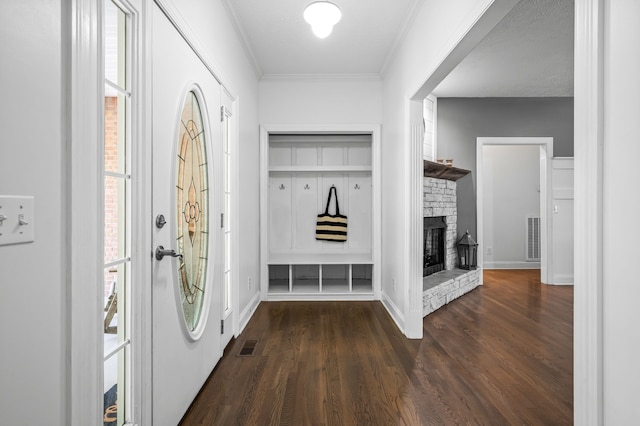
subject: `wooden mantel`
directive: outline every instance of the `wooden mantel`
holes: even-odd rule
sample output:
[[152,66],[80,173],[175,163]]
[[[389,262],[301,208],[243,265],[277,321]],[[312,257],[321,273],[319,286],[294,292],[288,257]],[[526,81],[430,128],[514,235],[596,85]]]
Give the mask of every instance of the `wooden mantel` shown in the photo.
[[462,169],[451,166],[426,160],[424,160],[423,172],[424,170],[423,176],[454,181],[456,181],[470,173],[470,170]]

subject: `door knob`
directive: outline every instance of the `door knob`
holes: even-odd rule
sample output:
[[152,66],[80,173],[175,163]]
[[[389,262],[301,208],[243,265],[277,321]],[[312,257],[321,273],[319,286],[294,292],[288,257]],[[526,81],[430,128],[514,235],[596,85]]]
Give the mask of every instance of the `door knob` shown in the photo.
[[160,245],[156,248],[155,253],[155,257],[157,260],[161,260],[166,256],[174,257],[178,257],[182,260],[183,259],[183,255],[179,253],[178,253],[173,249],[164,250],[164,246]]

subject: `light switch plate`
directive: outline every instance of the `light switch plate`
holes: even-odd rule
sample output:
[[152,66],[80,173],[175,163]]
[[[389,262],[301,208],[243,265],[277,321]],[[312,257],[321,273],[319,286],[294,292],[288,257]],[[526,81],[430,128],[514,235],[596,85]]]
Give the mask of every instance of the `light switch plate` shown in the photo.
[[34,197],[30,196],[0,196],[0,245],[27,243],[34,241]]

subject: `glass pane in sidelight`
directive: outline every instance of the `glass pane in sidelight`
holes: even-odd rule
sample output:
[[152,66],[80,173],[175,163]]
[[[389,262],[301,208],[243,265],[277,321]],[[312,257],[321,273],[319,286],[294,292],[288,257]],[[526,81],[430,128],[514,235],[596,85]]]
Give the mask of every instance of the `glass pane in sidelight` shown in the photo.
[[110,172],[123,174],[127,173],[126,158],[126,146],[127,136],[126,121],[127,95],[110,90],[110,86],[105,85],[105,90],[104,107],[105,111],[104,122],[104,137],[105,171]]
[[105,79],[113,84],[122,88],[126,88],[126,56],[127,52],[126,45],[126,15],[120,8],[110,1],[106,1],[104,12],[104,53]]
[[105,355],[111,352],[118,345],[127,339],[126,314],[126,309],[127,285],[129,280],[128,271],[130,262],[126,262],[118,265],[104,268],[103,293],[103,304],[104,308],[103,319],[104,345]]
[[126,180],[121,178],[105,176],[104,181],[104,260],[105,264],[121,259],[126,258],[126,195],[125,191],[126,185]]

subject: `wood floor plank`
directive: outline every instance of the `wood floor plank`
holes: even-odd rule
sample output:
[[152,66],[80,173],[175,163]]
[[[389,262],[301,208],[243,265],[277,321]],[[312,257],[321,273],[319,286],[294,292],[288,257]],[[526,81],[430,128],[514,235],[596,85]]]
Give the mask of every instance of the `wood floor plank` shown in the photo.
[[[484,271],[484,285],[441,308],[423,320],[423,340],[405,339],[380,302],[267,302],[260,305],[242,335],[232,342],[180,423],[184,425],[403,425],[478,424],[483,425],[542,424],[567,425],[573,422],[573,288],[569,286],[547,286],[539,283],[539,271]],[[258,340],[253,357],[238,357],[238,352],[246,339]]]

